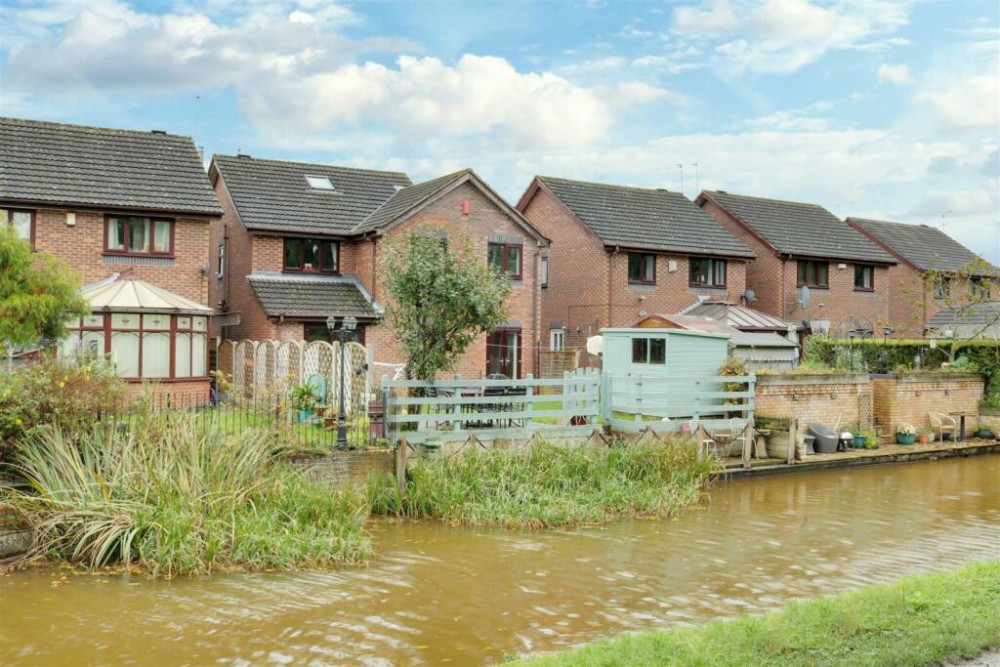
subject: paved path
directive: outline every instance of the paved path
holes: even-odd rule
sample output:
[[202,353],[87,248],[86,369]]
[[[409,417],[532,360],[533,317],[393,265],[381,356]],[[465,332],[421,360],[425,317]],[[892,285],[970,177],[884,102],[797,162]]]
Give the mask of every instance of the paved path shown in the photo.
[[985,653],[974,659],[958,663],[954,663],[951,667],[1000,667],[1000,649],[996,649]]

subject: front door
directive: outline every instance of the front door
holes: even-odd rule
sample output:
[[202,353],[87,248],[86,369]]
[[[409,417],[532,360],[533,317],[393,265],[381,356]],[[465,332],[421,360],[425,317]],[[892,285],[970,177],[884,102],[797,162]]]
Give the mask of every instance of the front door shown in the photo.
[[521,375],[521,331],[517,329],[500,329],[487,337],[487,351],[486,370],[487,376],[496,375],[502,375],[512,379],[519,379]]

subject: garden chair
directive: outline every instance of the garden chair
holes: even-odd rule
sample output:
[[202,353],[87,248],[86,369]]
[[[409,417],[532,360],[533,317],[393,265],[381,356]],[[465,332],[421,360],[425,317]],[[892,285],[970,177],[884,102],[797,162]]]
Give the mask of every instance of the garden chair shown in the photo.
[[952,441],[955,440],[957,429],[957,420],[953,417],[944,413],[930,412],[928,416],[932,428],[938,435],[940,441],[944,441],[945,434],[949,434]]
[[[488,386],[483,391],[483,397],[501,398],[507,394],[507,388],[500,386]],[[507,408],[502,401],[497,403],[483,403],[480,410],[485,413],[495,413],[503,411]],[[495,425],[503,426],[502,422],[491,417],[483,422],[479,422],[492,427]]]
[[[507,389],[506,396],[513,396],[526,397],[527,393],[527,387],[515,387]],[[526,403],[514,401],[506,405],[505,410],[513,412],[524,412]],[[512,426],[516,425],[524,428],[526,421],[525,417],[519,418],[512,418],[508,420],[508,425]]]

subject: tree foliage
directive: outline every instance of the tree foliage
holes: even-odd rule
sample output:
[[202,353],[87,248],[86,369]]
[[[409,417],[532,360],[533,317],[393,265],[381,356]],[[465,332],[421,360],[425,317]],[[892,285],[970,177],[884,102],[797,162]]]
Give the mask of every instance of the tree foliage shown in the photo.
[[78,294],[79,280],[65,263],[49,254],[33,252],[28,242],[19,238],[13,230],[5,226],[0,226],[0,349],[5,345],[22,346],[31,345],[43,340],[59,340],[67,335],[66,323],[69,318],[85,314],[87,310],[86,304]]
[[481,253],[476,253],[469,239],[452,237],[446,241],[429,229],[422,229],[394,241],[382,258],[389,294],[387,316],[394,333],[408,355],[407,372],[410,377],[433,382],[438,372],[451,370],[460,356],[479,335],[492,332],[507,319],[506,300],[511,291],[510,280],[488,265]]

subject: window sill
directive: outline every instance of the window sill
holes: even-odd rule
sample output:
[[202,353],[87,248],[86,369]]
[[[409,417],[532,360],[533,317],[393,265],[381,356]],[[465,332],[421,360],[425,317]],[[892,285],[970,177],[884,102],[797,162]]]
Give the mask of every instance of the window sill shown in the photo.
[[283,267],[282,273],[294,275],[313,275],[336,276],[342,275],[339,271],[306,270],[304,269],[292,269]]
[[153,253],[131,252],[125,252],[105,250],[102,254],[106,257],[146,258],[165,259],[174,259],[176,254],[170,253]]
[[858,288],[854,288],[854,292],[860,294],[874,294],[876,290],[872,289]]
[[688,287],[693,290],[698,289],[702,290],[706,290],[718,292],[724,292],[728,289],[726,285],[715,285],[695,284],[689,283]]
[[804,285],[800,284],[796,286],[797,290],[799,288],[806,287],[814,291],[821,291],[828,292],[830,288],[827,286]]

